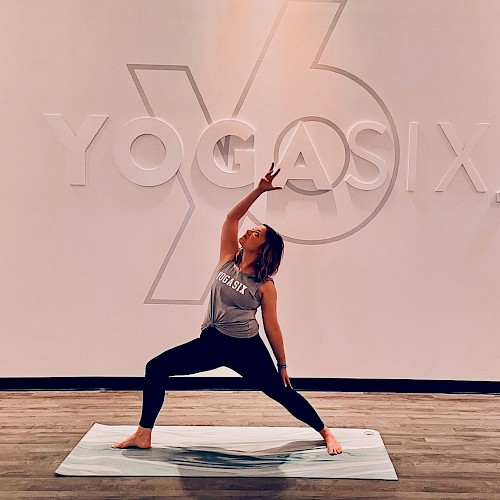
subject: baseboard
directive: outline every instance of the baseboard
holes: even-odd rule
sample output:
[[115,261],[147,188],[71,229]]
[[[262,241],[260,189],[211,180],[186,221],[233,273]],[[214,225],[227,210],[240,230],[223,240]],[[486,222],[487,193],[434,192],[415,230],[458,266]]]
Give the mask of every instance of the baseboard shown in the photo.
[[[487,394],[500,394],[500,381],[428,380],[398,379],[358,379],[336,378],[292,378],[292,385],[297,390],[344,392],[383,392],[406,393],[464,393]],[[0,377],[0,391],[27,391],[68,390],[74,391],[83,390],[142,391],[143,377],[64,377],[4,378]],[[172,377],[167,381],[166,390],[178,390],[182,391],[197,390],[256,390],[240,377]]]

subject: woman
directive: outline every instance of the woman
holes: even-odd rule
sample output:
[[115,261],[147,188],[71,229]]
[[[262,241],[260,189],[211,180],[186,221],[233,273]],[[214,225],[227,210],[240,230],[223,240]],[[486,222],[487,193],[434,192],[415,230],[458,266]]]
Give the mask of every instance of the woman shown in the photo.
[[[342,452],[342,447],[305,398],[293,390],[287,371],[286,358],[282,335],[277,316],[277,292],[271,276],[277,272],[283,252],[283,241],[280,235],[267,225],[261,225],[249,230],[238,240],[238,223],[258,197],[268,191],[281,189],[272,185],[273,180],[279,172],[273,173],[273,165],[256,187],[230,210],[222,227],[218,273],[212,286],[209,305],[199,338],[166,351],[147,363],[142,413],[138,429],[134,434],[122,442],[114,444],[112,448],[125,448],[129,447],[150,448],[152,428],[164,402],[166,378],[173,375],[185,375],[227,366],[235,371],[269,396],[281,404],[294,416],[319,432],[325,441],[328,453],[334,455]],[[277,361],[277,370],[268,351],[259,335],[256,310],[261,305],[265,331]]]

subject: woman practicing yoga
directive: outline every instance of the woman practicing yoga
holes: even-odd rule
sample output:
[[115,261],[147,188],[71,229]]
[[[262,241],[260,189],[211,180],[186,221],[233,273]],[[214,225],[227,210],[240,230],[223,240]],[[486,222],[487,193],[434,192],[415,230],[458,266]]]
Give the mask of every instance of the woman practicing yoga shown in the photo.
[[[212,285],[209,305],[199,338],[166,351],[149,361],[146,366],[142,413],[138,429],[134,434],[122,442],[114,444],[112,448],[125,448],[129,447],[150,448],[152,429],[165,399],[165,382],[168,376],[191,374],[224,366],[231,368],[267,395],[282,405],[295,417],[318,431],[324,439],[329,454],[334,455],[342,452],[342,447],[306,399],[292,388],[288,374],[282,333],[277,318],[277,292],[271,276],[277,272],[283,252],[283,238],[268,225],[260,225],[248,231],[238,240],[238,223],[261,194],[280,188],[271,185],[279,170],[273,173],[274,163],[269,170],[256,187],[230,210],[222,227],[218,273]],[[264,328],[277,361],[277,369],[259,334],[259,326],[255,318],[256,312],[261,305]]]

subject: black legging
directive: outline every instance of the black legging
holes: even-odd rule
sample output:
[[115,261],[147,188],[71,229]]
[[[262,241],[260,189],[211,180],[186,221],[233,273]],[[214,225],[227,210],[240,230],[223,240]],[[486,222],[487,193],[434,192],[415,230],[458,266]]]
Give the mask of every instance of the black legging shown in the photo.
[[167,378],[173,375],[186,375],[209,370],[224,366],[229,367],[250,382],[252,386],[260,390],[286,408],[293,416],[307,424],[319,432],[323,429],[324,425],[317,413],[304,397],[291,388],[284,386],[281,376],[276,369],[268,350],[259,335],[247,339],[235,338],[223,334],[214,328],[208,328],[202,331],[199,338],[166,351],[149,361],[146,366],[146,377],[144,382],[142,415],[139,425],[145,428],[152,428],[164,402],[165,394],[165,385]]

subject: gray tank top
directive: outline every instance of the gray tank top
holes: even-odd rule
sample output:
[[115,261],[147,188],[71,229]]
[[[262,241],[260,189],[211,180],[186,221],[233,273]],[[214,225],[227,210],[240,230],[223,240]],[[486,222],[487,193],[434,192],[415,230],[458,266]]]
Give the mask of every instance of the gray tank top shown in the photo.
[[259,326],[255,318],[257,310],[261,303],[259,288],[262,283],[255,276],[243,273],[239,269],[234,260],[226,263],[220,268],[212,284],[208,309],[202,325],[202,329],[212,326],[216,328],[222,333],[232,337],[243,338],[249,338],[258,334]]

